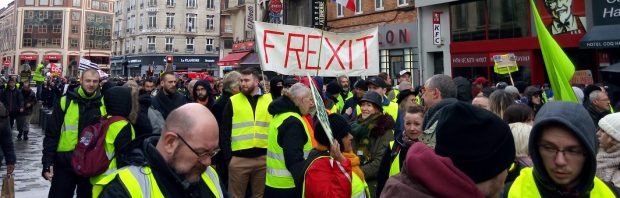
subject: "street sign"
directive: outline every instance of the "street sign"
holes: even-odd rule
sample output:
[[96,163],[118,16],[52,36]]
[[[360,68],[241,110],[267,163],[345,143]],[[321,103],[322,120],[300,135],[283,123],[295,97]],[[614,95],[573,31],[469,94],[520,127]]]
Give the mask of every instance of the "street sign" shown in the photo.
[[282,11],[283,6],[281,1],[279,0],[271,0],[269,3],[269,9],[271,12],[275,12],[278,13]]

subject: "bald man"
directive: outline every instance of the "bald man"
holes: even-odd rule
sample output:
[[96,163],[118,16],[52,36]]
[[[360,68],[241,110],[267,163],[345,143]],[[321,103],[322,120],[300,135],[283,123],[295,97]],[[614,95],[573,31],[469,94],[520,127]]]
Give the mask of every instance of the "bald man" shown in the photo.
[[146,164],[141,166],[131,165],[120,169],[115,173],[101,180],[93,188],[94,197],[111,197],[115,198],[126,197],[136,197],[142,195],[141,197],[224,197],[223,190],[217,174],[214,169],[210,167],[212,160],[219,150],[218,143],[219,131],[217,123],[212,113],[205,106],[195,103],[190,103],[173,110],[167,118],[160,137],[151,137],[144,140],[143,146],[133,151],[144,155],[144,161],[137,164]]

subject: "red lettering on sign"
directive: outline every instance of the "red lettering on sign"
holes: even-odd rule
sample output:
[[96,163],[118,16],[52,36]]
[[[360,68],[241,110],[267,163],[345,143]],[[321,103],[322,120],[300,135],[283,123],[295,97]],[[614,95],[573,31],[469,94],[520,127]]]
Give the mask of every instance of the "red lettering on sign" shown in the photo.
[[284,35],[284,32],[274,31],[269,30],[265,30],[263,36],[263,51],[264,49],[265,59],[266,63],[269,63],[268,55],[266,49],[267,47],[271,48],[275,48],[275,46],[271,44],[267,44],[267,34],[273,34],[280,35]]
[[348,45],[349,49],[349,69],[353,70],[352,69],[352,65],[353,61],[352,56],[352,40],[349,40],[349,47]]
[[333,53],[328,62],[325,69],[327,70],[330,66],[334,58],[337,58],[339,64],[342,69],[345,70],[345,68],[342,62],[342,61],[339,56],[338,53],[341,48],[346,42],[346,40],[343,40],[336,49],[334,49],[331,43],[328,38],[325,38],[326,41],[328,45],[332,51]]
[[308,61],[310,58],[310,54],[316,54],[317,52],[313,50],[310,49],[310,40],[313,39],[319,39],[319,42],[321,37],[320,35],[308,35],[307,42],[308,42],[308,46],[306,54],[306,61],[305,68],[308,70],[319,70],[320,68],[320,66],[312,66],[308,65]]
[[368,51],[367,44],[366,40],[369,39],[373,38],[375,36],[371,35],[369,35],[358,39],[355,40],[358,41],[363,41],[364,49],[364,57],[365,63],[364,61],[365,67],[365,69],[368,69],[368,54],[367,49]]
[[[288,36],[286,54],[285,52],[285,57],[284,68],[287,68],[288,64],[289,55],[290,51],[294,51],[296,55],[298,66],[300,70],[302,66],[300,59],[299,52],[303,52],[305,49],[305,44],[304,39],[305,41],[305,35],[303,34],[290,33]],[[292,48],[291,45],[291,38],[294,37],[298,37],[302,38],[302,42],[301,40],[302,45],[300,49],[298,48]]]

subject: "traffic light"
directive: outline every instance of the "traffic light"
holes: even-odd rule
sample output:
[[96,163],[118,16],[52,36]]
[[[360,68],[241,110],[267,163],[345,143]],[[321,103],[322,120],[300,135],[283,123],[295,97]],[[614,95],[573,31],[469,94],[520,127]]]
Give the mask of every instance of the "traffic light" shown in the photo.
[[166,58],[166,63],[171,64],[173,63],[173,56],[171,55],[167,55]]

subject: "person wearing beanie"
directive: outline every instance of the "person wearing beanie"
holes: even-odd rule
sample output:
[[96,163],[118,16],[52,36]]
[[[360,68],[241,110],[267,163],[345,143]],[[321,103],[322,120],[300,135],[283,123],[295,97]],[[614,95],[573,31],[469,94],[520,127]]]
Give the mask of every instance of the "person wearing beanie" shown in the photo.
[[616,197],[618,189],[612,185],[606,183],[595,175],[597,167],[596,154],[598,147],[595,135],[596,128],[593,121],[589,117],[587,112],[581,104],[570,102],[547,102],[540,110],[536,116],[529,140],[528,147],[533,164],[533,168],[523,168],[514,182],[506,184],[503,197]]
[[536,114],[544,104],[546,102],[543,98],[543,90],[535,86],[529,86],[525,89],[524,94],[524,95],[527,99],[527,100],[528,107],[529,105]]
[[358,120],[351,125],[352,132],[355,142],[354,151],[360,156],[361,164],[362,164],[361,168],[364,172],[365,178],[369,185],[371,195],[374,195],[377,183],[377,175],[381,161],[385,153],[385,150],[389,148],[389,142],[393,140],[395,123],[391,116],[383,113],[382,98],[382,96],[373,91],[368,91],[360,101],[361,111],[357,119]]
[[271,79],[269,84],[270,86],[270,90],[269,94],[272,96],[272,100],[274,100],[281,96],[282,95],[282,91],[284,84],[284,80],[280,77],[275,77]]
[[311,198],[339,197],[343,198],[352,197],[359,197],[364,194],[366,198],[370,196],[366,193],[367,185],[365,185],[363,173],[360,168],[360,160],[353,152],[352,143],[353,137],[350,133],[351,129],[344,117],[338,114],[329,114],[328,119],[334,142],[330,143],[325,131],[318,120],[314,122],[315,133],[315,137],[317,144],[310,152],[306,161],[304,180],[304,197]]
[[341,113],[350,122],[356,121],[357,117],[357,107],[359,102],[368,89],[365,80],[361,79],[358,79],[354,84],[352,92],[353,93],[352,97],[346,100],[342,110]]
[[424,144],[413,144],[407,154],[402,172],[389,178],[380,197],[499,197],[504,181],[507,175],[507,170],[515,159],[515,147],[513,137],[508,126],[497,116],[490,112],[463,102],[456,102],[445,107],[445,111],[438,120],[436,131],[436,144],[435,151]]
[[[342,89],[338,83],[335,80],[327,84],[326,89],[324,100],[325,102],[325,108],[331,113],[338,113],[340,109],[344,106],[344,101],[341,101],[343,97],[340,97],[340,93],[342,92]],[[342,106],[338,105],[342,103]]]
[[107,114],[102,116],[104,118],[110,120],[109,127],[106,129],[104,146],[106,153],[115,153],[114,157],[110,161],[108,168],[108,170],[100,175],[90,178],[91,184],[95,184],[100,180],[115,170],[126,165],[122,163],[122,160],[117,160],[116,156],[120,156],[122,149],[132,141],[136,136],[133,126],[136,122],[138,116],[139,106],[138,100],[139,94],[139,89],[125,86],[114,86],[103,92],[104,102]]
[[380,196],[383,189],[388,178],[399,173],[403,164],[404,160],[411,145],[419,141],[418,137],[422,134],[422,124],[424,115],[423,108],[419,106],[411,106],[405,111],[404,122],[404,133],[396,136],[395,140],[390,142],[390,148],[386,150],[381,162],[378,174],[378,183],[376,193],[378,198]]
[[614,113],[606,116],[601,119],[598,124],[600,128],[597,133],[599,145],[599,150],[597,156],[597,167],[596,176],[600,178],[604,181],[613,183],[616,187],[620,186],[620,117],[620,113]]

